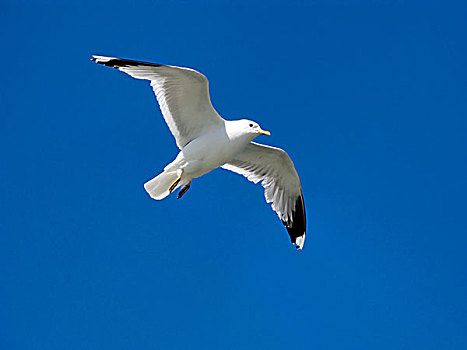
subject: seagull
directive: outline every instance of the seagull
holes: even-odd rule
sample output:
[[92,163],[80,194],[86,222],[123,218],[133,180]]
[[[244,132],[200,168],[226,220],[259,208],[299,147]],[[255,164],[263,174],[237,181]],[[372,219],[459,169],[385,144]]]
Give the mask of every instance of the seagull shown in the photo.
[[210,101],[208,80],[204,75],[193,69],[96,55],[92,55],[92,61],[102,65],[115,68],[137,79],[149,80],[166,123],[174,137],[180,151],[175,159],[165,167],[163,172],[144,184],[144,188],[153,199],[161,200],[180,187],[177,199],[182,197],[190,187],[192,180],[220,167],[242,175],[255,184],[261,182],[266,200],[277,214],[286,228],[292,242],[298,250],[302,250],[306,233],[306,216],[304,202],[299,177],[292,161],[286,152],[282,149],[252,142],[258,135],[270,135],[269,131],[263,130],[256,122],[249,120],[225,120],[216,111]]

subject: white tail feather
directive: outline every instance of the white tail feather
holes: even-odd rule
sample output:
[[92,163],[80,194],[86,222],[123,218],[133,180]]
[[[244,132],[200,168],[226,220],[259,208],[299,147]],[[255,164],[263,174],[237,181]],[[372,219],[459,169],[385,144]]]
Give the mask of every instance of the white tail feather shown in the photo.
[[[160,174],[154,178],[145,183],[144,187],[147,192],[153,199],[160,200],[166,197],[170,194],[169,188],[177,179],[179,175],[178,175],[177,171],[165,171]],[[179,183],[175,189],[181,185]]]

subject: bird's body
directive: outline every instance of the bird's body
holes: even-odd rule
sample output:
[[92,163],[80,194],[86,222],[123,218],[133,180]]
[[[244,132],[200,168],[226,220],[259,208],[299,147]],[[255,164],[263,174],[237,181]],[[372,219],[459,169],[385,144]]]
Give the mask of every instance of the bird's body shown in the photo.
[[[257,135],[243,134],[239,134],[234,127],[237,121],[225,121],[225,123],[212,130],[212,131],[194,140],[185,146],[179,153],[176,158],[168,167],[182,169],[184,172],[182,177],[181,186],[184,181],[188,182],[195,178],[199,177],[223,165],[233,158],[245,148],[252,140]],[[209,147],[209,145],[217,145],[217,147]]]
[[253,139],[260,135],[271,135],[266,131],[262,130],[258,124],[249,120],[225,120],[219,116],[210,103],[207,77],[192,69],[102,56],[93,56],[93,60],[100,64],[116,68],[138,79],[145,79],[150,81],[162,111],[163,116],[175,138],[180,151],[174,160],[164,168],[164,171],[143,185],[152,198],[159,200],[164,198],[181,186],[178,198],[184,195],[190,187],[191,181],[219,167],[239,173],[254,183],[261,182],[265,190],[266,202],[272,202],[272,206],[287,228],[292,241],[301,250],[305,239],[306,225],[304,203],[299,179],[292,162],[286,153],[281,149],[254,143]]

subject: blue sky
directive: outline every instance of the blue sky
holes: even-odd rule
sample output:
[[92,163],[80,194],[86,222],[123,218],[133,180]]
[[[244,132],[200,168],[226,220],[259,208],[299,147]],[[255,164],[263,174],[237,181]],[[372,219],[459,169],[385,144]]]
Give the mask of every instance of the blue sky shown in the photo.
[[[466,3],[438,1],[313,1],[235,2],[113,1],[109,2],[7,1],[0,3],[1,62],[0,109],[0,214],[0,349],[466,349],[467,343],[466,130]],[[263,198],[261,188],[228,171],[217,170],[193,182],[192,188],[181,201],[172,196],[161,202],[152,201],[141,186],[177,155],[175,143],[159,112],[148,84],[88,61],[93,53],[192,67],[209,77],[213,105],[227,119],[252,118],[273,134],[256,140],[287,149],[301,177],[308,216],[308,236],[303,252],[295,251],[285,230]]]

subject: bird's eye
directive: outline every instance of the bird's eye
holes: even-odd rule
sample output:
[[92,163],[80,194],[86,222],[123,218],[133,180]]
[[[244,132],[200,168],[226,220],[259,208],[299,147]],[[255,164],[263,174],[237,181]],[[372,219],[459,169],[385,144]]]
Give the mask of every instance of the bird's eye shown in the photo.
[[249,124],[249,127],[253,127],[253,124]]

